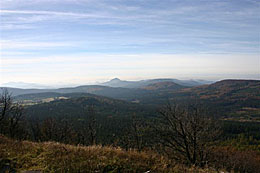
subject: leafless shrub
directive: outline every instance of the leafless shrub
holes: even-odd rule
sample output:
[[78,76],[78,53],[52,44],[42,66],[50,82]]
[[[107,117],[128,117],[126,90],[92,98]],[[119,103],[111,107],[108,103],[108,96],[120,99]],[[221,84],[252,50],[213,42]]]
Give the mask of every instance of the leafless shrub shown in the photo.
[[161,116],[161,120],[160,125],[156,127],[157,134],[159,141],[167,154],[172,158],[180,162],[183,162],[187,164],[199,166],[205,166],[208,161],[208,157],[210,153],[209,146],[218,136],[220,131],[216,121],[212,117],[208,116],[202,107],[198,105],[190,105],[185,107],[178,105],[173,105],[167,104],[160,112]]

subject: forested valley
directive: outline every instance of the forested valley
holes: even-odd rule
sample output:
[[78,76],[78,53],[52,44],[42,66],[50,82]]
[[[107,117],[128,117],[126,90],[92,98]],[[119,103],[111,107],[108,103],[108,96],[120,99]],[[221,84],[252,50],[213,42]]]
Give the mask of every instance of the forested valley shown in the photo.
[[[258,172],[260,168],[260,81],[232,80],[226,80],[215,83],[195,86],[181,85],[171,81],[161,81],[134,88],[106,86],[85,86],[78,90],[73,88],[38,92],[12,88],[2,88],[0,103],[0,169],[10,171],[23,171],[27,170],[52,171],[60,169],[60,172],[83,172],[87,169],[91,172],[144,172],[148,171],[155,172],[180,172],[187,171],[216,172],[220,171],[251,172]],[[51,157],[57,157],[57,161],[47,160]],[[33,149],[28,151],[27,146]],[[20,95],[17,91],[22,91]],[[139,166],[137,162],[142,162]]]

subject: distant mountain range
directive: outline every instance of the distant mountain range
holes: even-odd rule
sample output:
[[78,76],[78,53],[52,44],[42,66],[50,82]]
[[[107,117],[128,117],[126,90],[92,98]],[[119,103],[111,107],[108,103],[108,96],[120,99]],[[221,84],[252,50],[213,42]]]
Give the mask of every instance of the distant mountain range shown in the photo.
[[57,97],[66,97],[71,98],[76,97],[85,96],[89,94],[93,94],[112,98],[130,101],[136,100],[137,98],[141,98],[156,95],[161,92],[167,93],[168,92],[174,92],[188,87],[183,86],[172,82],[159,82],[150,84],[141,88],[132,88],[112,87],[96,85],[88,85],[76,87],[69,88],[51,89],[29,89],[11,88],[7,88],[10,93],[14,96],[16,100],[34,100],[36,101],[42,99]]
[[[121,80],[117,78],[115,78],[111,80],[103,83],[95,84],[97,85],[113,87],[133,88],[141,88],[150,84],[161,82],[173,82],[180,85],[187,86],[198,86],[200,85],[213,83],[212,81],[200,80],[188,80],[168,79],[152,79],[136,81],[129,81]],[[52,86],[45,85],[33,83],[17,82],[10,82],[2,84],[1,83],[0,87],[19,88],[24,89],[51,89],[64,88],[76,86],[75,84],[59,84]]]
[[215,83],[211,81],[201,80],[185,80],[171,79],[167,78],[163,79],[151,79],[147,80],[133,81],[127,81],[121,80],[117,78],[115,78],[107,82],[101,83],[100,85],[112,87],[116,87],[131,88],[141,88],[146,86],[152,84],[160,82],[173,82],[180,85],[187,86],[197,86],[201,85]]
[[[173,82],[159,82],[147,85],[141,88],[132,88],[112,87],[96,85],[82,86],[72,88],[48,89],[27,89],[7,88],[16,96],[14,100],[21,101],[38,102],[39,106],[33,106],[34,111],[41,107],[42,110],[46,111],[48,107],[52,107],[59,103],[61,105],[58,110],[62,113],[63,108],[75,102],[75,101],[80,104],[72,107],[81,107],[82,102],[77,102],[81,98],[94,98],[100,100],[106,100],[106,102],[102,102],[100,109],[103,104],[110,104],[108,110],[116,106],[119,110],[118,104],[124,103],[124,110],[126,110],[129,105],[131,107],[129,110],[133,110],[133,112],[140,112],[135,109],[139,106],[149,107],[153,110],[157,109],[169,102],[178,103],[187,103],[191,101],[198,101],[211,109],[213,115],[239,117],[260,117],[260,80],[224,80],[212,84],[190,87],[180,85]],[[51,100],[47,103],[40,100],[49,99]],[[132,103],[136,103],[138,106],[134,108],[132,107]],[[121,102],[113,99],[118,99],[124,102]],[[45,112],[47,116],[50,112]],[[42,102],[44,105],[40,106]]]
[[[238,90],[240,92],[241,88],[244,88],[249,91],[257,91],[259,88],[259,81],[255,80],[225,80],[211,84],[200,85],[192,86],[187,86],[188,82],[186,80],[186,85],[179,84],[184,81],[177,80],[177,83],[175,79],[156,79],[144,81],[138,81],[134,82],[130,81],[122,81],[116,78],[108,82],[106,82],[100,85],[84,85],[76,87],[65,88],[53,89],[30,89],[12,88],[6,87],[13,96],[28,94],[51,93],[58,93],[62,94],[75,93],[87,93],[119,99],[128,100],[133,100],[137,98],[150,97],[160,94],[161,95],[169,96],[173,93],[186,94],[206,95],[202,97],[211,97],[220,95],[225,92],[229,91],[233,93]],[[198,84],[198,82],[194,82],[189,81],[189,84]]]
[[44,93],[48,92],[63,93],[89,93],[99,95],[121,99],[129,99],[138,95],[143,95],[150,94],[151,90],[159,89],[159,88],[163,89],[173,89],[175,90],[187,87],[198,86],[205,84],[211,83],[210,81],[206,81],[200,80],[197,81],[193,80],[188,80],[166,79],[156,79],[136,81],[124,81],[116,78],[106,82],[102,83],[98,85],[84,85],[76,87],[70,87],[54,89],[46,86],[45,87],[40,85],[27,83],[12,83],[6,84],[8,86],[14,85],[21,86],[21,88],[5,87],[5,85],[1,87],[3,88],[7,88],[13,96],[16,96],[26,94]]

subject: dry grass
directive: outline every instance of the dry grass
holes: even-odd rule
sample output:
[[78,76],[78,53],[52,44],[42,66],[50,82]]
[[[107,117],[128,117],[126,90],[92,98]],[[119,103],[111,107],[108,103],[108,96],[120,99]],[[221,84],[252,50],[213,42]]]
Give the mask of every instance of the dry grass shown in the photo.
[[194,168],[188,168],[184,166],[171,164],[169,160],[152,152],[138,152],[134,150],[130,151],[125,151],[119,148],[96,146],[88,146],[90,147],[68,145],[52,142],[38,143],[26,141],[15,141],[2,136],[0,136],[0,172],[4,167],[9,170],[15,170],[19,172],[37,170],[43,172],[144,172],[148,171],[153,172],[213,172],[206,169],[203,170]]
[[259,173],[260,167],[260,152],[256,150],[257,151],[251,150],[239,150],[233,147],[229,146],[225,146],[221,147],[216,147],[213,152],[211,156],[212,156],[212,160],[216,160],[213,163],[215,168],[221,168],[221,169],[225,168],[225,170],[236,172],[256,173]]

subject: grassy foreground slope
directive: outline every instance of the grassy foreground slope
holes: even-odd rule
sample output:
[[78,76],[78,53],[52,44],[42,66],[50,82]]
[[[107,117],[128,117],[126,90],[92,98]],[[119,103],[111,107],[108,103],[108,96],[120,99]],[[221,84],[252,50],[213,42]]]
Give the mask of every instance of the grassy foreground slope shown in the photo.
[[[190,172],[194,171],[194,167],[189,169],[181,166],[172,166],[167,159],[152,152],[147,152],[125,151],[119,148],[95,146],[87,146],[89,147],[67,145],[53,142],[38,143],[26,141],[18,141],[9,139],[3,136],[0,136],[0,172],[24,172],[28,171],[51,172],[148,172]],[[197,172],[212,172],[208,170],[197,170]]]

